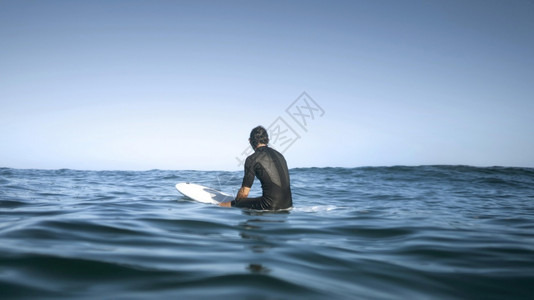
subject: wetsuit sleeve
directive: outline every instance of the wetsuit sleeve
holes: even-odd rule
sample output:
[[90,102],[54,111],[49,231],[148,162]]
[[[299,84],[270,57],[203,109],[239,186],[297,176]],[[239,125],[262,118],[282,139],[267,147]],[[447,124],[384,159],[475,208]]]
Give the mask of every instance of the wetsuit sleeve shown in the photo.
[[246,187],[251,188],[253,184],[255,175],[254,171],[253,167],[254,168],[252,160],[249,156],[245,161],[244,175],[242,183],[242,187]]

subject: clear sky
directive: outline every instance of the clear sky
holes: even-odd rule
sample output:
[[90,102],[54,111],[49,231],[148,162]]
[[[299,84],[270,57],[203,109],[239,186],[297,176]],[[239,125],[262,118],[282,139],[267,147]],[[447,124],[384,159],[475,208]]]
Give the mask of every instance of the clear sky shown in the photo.
[[238,159],[246,149],[249,131],[257,124],[287,130],[285,144],[278,141],[291,167],[341,167],[446,164],[534,167],[534,2],[525,0],[437,1],[111,1],[37,1],[0,0],[0,167],[29,168],[114,169],[130,170],[161,169],[240,170]]

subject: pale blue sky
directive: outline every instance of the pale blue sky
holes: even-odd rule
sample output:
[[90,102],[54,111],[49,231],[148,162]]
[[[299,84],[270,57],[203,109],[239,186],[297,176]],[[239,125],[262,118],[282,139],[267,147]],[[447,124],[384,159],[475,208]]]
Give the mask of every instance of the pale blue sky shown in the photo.
[[[0,1],[0,167],[29,168],[116,169],[174,169],[241,170],[236,159],[247,146],[247,138],[252,127],[261,124],[267,127],[281,116],[301,137],[284,152],[290,167],[331,166],[342,167],[441,164],[493,165],[534,167],[534,2],[525,0],[503,1],[125,1],[18,1]],[[285,111],[305,91],[325,112],[309,120],[305,132]]]

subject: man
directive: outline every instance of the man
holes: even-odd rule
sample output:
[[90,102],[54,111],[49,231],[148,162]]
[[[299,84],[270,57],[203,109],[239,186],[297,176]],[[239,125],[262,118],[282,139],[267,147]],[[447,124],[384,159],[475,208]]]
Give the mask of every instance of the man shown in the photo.
[[[288,169],[286,161],[282,154],[268,146],[269,138],[266,130],[263,126],[258,126],[251,131],[249,141],[255,152],[246,158],[242,185],[234,201],[219,204],[222,206],[247,208],[261,210],[271,210],[286,209],[292,207],[292,196],[290,186],[290,181]],[[263,193],[261,197],[255,198],[247,198],[254,180],[255,176],[260,180]]]

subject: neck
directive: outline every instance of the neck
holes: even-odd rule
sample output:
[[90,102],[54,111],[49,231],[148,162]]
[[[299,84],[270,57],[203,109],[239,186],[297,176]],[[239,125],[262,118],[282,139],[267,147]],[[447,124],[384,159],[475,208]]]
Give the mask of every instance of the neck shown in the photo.
[[261,147],[268,146],[265,144],[258,144],[255,149],[255,150]]

